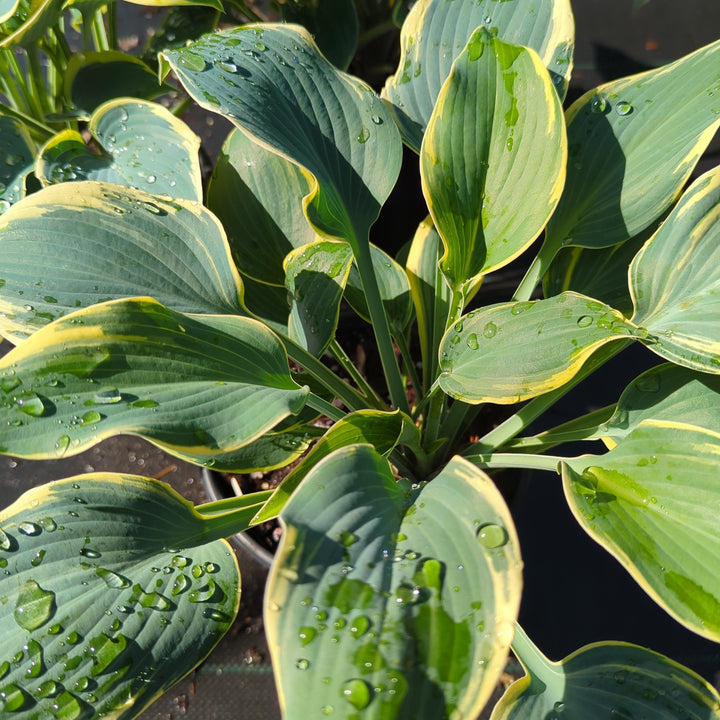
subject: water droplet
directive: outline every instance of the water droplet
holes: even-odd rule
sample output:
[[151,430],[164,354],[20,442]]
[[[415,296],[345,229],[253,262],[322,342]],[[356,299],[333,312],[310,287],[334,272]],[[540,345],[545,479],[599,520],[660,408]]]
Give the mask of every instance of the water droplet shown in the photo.
[[300,670],[307,670],[310,666],[310,661],[304,658],[301,658],[296,661],[296,668]]
[[467,347],[472,350],[477,350],[479,346],[477,335],[474,333],[472,333],[467,336],[466,343]]
[[27,630],[32,631],[42,626],[52,617],[55,611],[55,594],[40,587],[38,583],[33,580],[28,580],[19,590],[18,597],[14,611],[14,617],[19,626]]
[[[57,525],[54,520],[50,517],[46,517],[39,520],[38,523],[45,531],[49,532],[53,532],[57,529]],[[0,548],[1,550],[1,543]]]
[[104,389],[95,393],[93,397],[93,403],[101,405],[108,404],[112,404],[122,401],[122,396],[119,390],[115,388],[111,388],[109,389]]
[[7,533],[0,528],[0,550],[5,551],[9,551],[12,546],[12,542],[11,538],[7,534]]
[[187,50],[183,50],[181,55],[179,58],[179,63],[183,68],[197,72],[205,71],[206,65],[205,59],[200,55],[194,52]]
[[565,709],[565,703],[560,701],[554,703],[553,709],[555,713],[563,713]]
[[189,601],[195,603],[208,602],[215,596],[217,589],[216,583],[212,579],[208,579],[207,584],[198,590],[193,590],[188,596]]
[[10,684],[0,689],[0,701],[2,710],[9,712],[16,712],[22,709],[25,704],[26,700],[24,691],[14,684]]
[[483,546],[490,549],[494,549],[502,547],[507,543],[509,538],[506,529],[500,525],[493,523],[487,523],[480,526],[477,533],[477,537]]
[[83,547],[80,551],[80,555],[87,558],[92,559],[97,559],[101,557],[102,553],[96,550],[87,547]]
[[332,705],[326,705],[322,706],[321,711],[323,715],[327,716],[331,715],[334,711],[334,709]]
[[599,95],[594,97],[590,104],[592,112],[599,113],[604,113],[607,108],[607,102],[605,98]]
[[108,587],[117,588],[125,588],[130,586],[131,584],[130,580],[110,570],[96,566],[96,574],[103,579]]
[[379,125],[383,124],[383,119],[377,115],[373,115],[371,119],[374,124]]
[[45,407],[40,397],[38,397],[35,393],[28,391],[16,395],[13,399],[19,410],[32,417],[41,417],[45,411]]
[[4,392],[9,392],[16,388],[20,383],[20,379],[16,376],[5,376],[0,379],[0,389]]
[[27,536],[35,536],[39,535],[42,531],[41,526],[33,522],[25,521],[27,522],[21,522],[18,526],[18,531],[23,534]]
[[621,116],[627,116],[633,112],[633,106],[629,102],[623,101],[617,104],[615,108],[616,113]]
[[514,305],[511,310],[511,314],[516,316],[522,313],[533,305],[534,303],[530,301],[526,302],[519,302]]
[[372,698],[370,686],[365,681],[358,679],[350,679],[342,684],[341,689],[341,696],[354,707],[359,710],[366,708],[369,704]]
[[361,616],[355,617],[350,628],[350,632],[355,638],[359,638],[367,633],[369,629],[371,624],[369,619],[365,616]]
[[198,579],[203,576],[205,572],[203,567],[197,564],[192,566],[191,572],[192,576],[196,579]]
[[514,143],[514,140],[512,136],[508,136],[506,143],[506,147],[508,151],[512,151]]
[[340,540],[344,547],[350,547],[359,540],[358,536],[350,532],[344,531],[340,533]]
[[59,691],[59,687],[55,681],[48,680],[37,687],[33,692],[33,696],[40,698],[45,698],[54,696]]
[[123,634],[119,633],[113,638],[104,633],[91,639],[88,644],[85,654],[92,659],[93,664],[89,674],[94,677],[101,674],[106,671],[127,648],[128,640]]
[[214,620],[218,622],[230,622],[231,618],[230,616],[218,610],[210,608],[203,609],[202,616],[205,618]]
[[370,136],[370,132],[367,128],[363,127],[357,137],[357,141],[362,144],[364,144],[368,140]]
[[41,645],[35,640],[30,640],[25,648],[31,663],[24,673],[27,678],[35,678],[42,674],[45,670],[43,659],[43,651]]
[[229,61],[220,61],[216,63],[219,68],[229,73],[237,73],[238,69],[237,65]]
[[61,457],[65,454],[70,444],[70,437],[67,435],[62,435],[56,440],[54,448],[56,457]]
[[184,574],[181,574],[176,577],[171,590],[171,595],[175,596],[180,594],[186,590],[191,584],[191,580]]
[[492,338],[497,334],[498,329],[495,323],[491,321],[486,324],[483,330],[483,336],[486,338]]
[[31,564],[34,568],[40,565],[46,554],[46,550],[40,549],[34,556],[31,560]]
[[316,635],[316,631],[313,627],[305,626],[300,628],[298,636],[303,646],[307,645],[312,642]]
[[178,568],[185,568],[192,561],[188,558],[183,556],[178,555],[173,557],[171,561],[171,566]]
[[87,411],[82,417],[82,422],[85,424],[91,424],[99,422],[103,419],[100,413],[96,411]]
[[577,325],[582,328],[589,327],[593,322],[593,318],[588,315],[584,315],[577,319]]
[[219,566],[215,563],[211,562],[206,562],[203,567],[204,567],[205,572],[210,573],[216,573],[220,570]]

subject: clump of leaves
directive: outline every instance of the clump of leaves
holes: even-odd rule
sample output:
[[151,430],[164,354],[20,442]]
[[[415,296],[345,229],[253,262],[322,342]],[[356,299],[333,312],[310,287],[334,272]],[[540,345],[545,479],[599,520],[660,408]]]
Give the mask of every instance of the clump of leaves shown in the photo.
[[[265,614],[284,718],[474,718],[487,702],[512,647],[528,673],[498,703],[492,717],[720,718],[720,698],[707,682],[669,659],[633,644],[604,643],[583,648],[559,663],[548,661],[515,623],[521,596],[522,560],[511,513],[490,476],[495,468],[530,468],[560,474],[569,506],[583,529],[617,558],[654,601],[694,633],[720,641],[718,449],[720,445],[715,249],[720,231],[720,169],[711,170],[685,187],[720,122],[719,41],[667,66],[599,87],[561,110],[572,66],[573,19],[566,0],[541,4],[424,0],[415,4],[402,25],[400,63],[378,97],[366,83],[331,64],[299,25],[263,23],[213,33],[161,54],[161,75],[171,71],[198,104],[234,122],[203,201],[194,138],[178,120],[150,101],[117,98],[95,108],[88,127],[103,158],[86,150],[84,137],[61,132],[45,145],[33,171],[44,188],[14,204],[0,219],[2,334],[18,345],[0,363],[1,451],[29,458],[68,456],[118,433],[138,434],[192,463],[240,472],[295,465],[278,489],[193,508],[149,478],[104,475],[74,477],[28,493],[0,515],[0,592],[11,631],[1,640],[0,701],[18,716],[133,717],[208,652],[234,617],[240,578],[222,538],[279,515],[285,529],[267,587]],[[607,407],[534,435],[526,429],[583,379],[631,343],[640,343],[666,361],[639,376]],[[416,151],[428,216],[397,258],[369,242],[369,233],[399,176],[403,144]],[[342,302],[371,324],[385,382],[375,386],[352,364],[337,337]],[[515,294],[504,303],[483,305],[483,283],[543,237]],[[505,420],[479,438],[469,438],[472,421],[485,405],[514,406]],[[580,457],[547,454],[567,440],[594,441]],[[329,354],[342,370],[336,375],[322,359]]]

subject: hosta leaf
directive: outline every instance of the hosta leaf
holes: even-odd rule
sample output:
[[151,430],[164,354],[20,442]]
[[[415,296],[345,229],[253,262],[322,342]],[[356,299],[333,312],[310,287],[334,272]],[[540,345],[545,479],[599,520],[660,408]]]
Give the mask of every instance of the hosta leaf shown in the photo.
[[202,202],[202,183],[198,153],[200,141],[187,125],[160,105],[137,100],[115,99],[102,105],[94,112],[88,127],[99,152],[89,149],[79,132],[72,130],[63,130],[42,147],[37,163],[36,176],[44,184],[81,180],[94,180],[124,185],[150,193]]
[[720,492],[717,481],[717,459],[720,452],[720,433],[677,422],[645,420],[612,450],[604,456],[584,456],[563,462],[562,470],[566,496],[574,514],[588,534],[616,557],[649,595],[679,621],[695,632],[716,641],[720,641],[720,575],[716,572],[720,541],[717,531],[717,511],[720,506]]
[[581,97],[567,111],[569,157],[567,181],[562,199],[548,227],[548,243],[558,250],[561,244],[585,247],[608,247],[636,235],[662,214],[676,199],[720,123],[720,45],[719,41],[663,67],[603,85]]
[[608,248],[594,249],[570,247],[563,249],[558,253],[543,280],[543,293],[547,297],[569,290],[595,298],[622,312],[628,317],[632,316],[634,308],[628,284],[628,271],[633,258],[653,232],[646,231],[635,237]]
[[598,301],[570,292],[543,300],[494,305],[468,314],[446,333],[440,348],[440,387],[451,396],[469,403],[491,402],[500,403],[516,403],[547,392],[568,382],[597,348],[611,341],[644,336],[644,332],[627,321],[621,313]]
[[528,669],[528,674],[510,686],[493,711],[492,720],[523,720],[530,718],[559,720],[564,717],[581,717],[585,720],[632,720],[636,718],[652,718],[656,720],[708,720],[719,717],[720,699],[712,686],[690,670],[664,656],[641,647],[624,643],[608,642],[585,646],[559,662],[551,662],[535,650],[531,655],[520,654],[520,658]]
[[3,0],[0,3],[0,23],[3,23],[10,19],[15,13],[20,2],[20,0]]
[[546,70],[534,51],[502,42],[481,28],[474,34],[454,64],[453,69],[439,96],[425,135],[421,151],[421,170],[424,194],[433,219],[446,247],[441,266],[452,287],[458,290],[479,276],[505,265],[527,248],[542,230],[559,199],[564,181],[566,150],[562,109]]
[[288,328],[288,336],[316,357],[320,357],[334,337],[337,326],[341,301],[353,258],[352,249],[347,243],[328,240],[320,240],[295,250],[285,260],[286,286],[292,299]]
[[233,130],[225,141],[208,186],[207,207],[217,215],[226,230],[236,264],[243,274],[265,283],[284,285],[283,261],[290,251],[315,240],[317,235],[304,216],[302,200],[310,191],[311,186],[307,178],[296,165],[254,141],[239,130]]
[[283,19],[289,23],[297,23],[305,27],[312,35],[325,57],[342,70],[346,70],[355,53],[359,31],[358,18],[353,0],[317,0],[311,3],[285,3],[280,6]]
[[117,98],[129,97],[149,100],[173,89],[169,86],[159,83],[155,72],[139,59],[117,50],[110,50],[99,52],[85,52],[74,54],[68,63],[64,84],[66,100],[76,107],[90,113],[104,103]]
[[49,28],[56,24],[62,12],[63,0],[20,0],[16,6],[13,15],[0,25],[0,48],[14,49],[18,47],[26,48],[32,45],[42,37]]
[[243,280],[245,307],[257,318],[261,320],[273,330],[283,335],[288,335],[288,322],[290,310],[290,306],[285,287],[260,283],[244,275]]
[[333,452],[346,446],[366,443],[372,445],[376,452],[386,456],[400,441],[409,419],[398,411],[392,413],[367,410],[361,410],[350,414],[333,425],[314,446],[303,461],[288,474],[258,514],[253,519],[253,523],[259,523],[277,516],[301,481],[316,464]]
[[394,76],[388,79],[382,93],[383,98],[389,100],[397,117],[405,143],[419,152],[423,135],[443,84],[450,73],[452,65],[475,29],[482,25],[491,33],[507,43],[533,48],[550,72],[560,98],[564,98],[571,71],[574,40],[574,21],[568,0],[552,0],[539,4],[521,0],[510,3],[499,3],[495,0],[479,0],[473,3],[438,0],[419,0],[406,18],[401,35],[401,54],[399,66]]
[[220,15],[218,9],[201,5],[176,5],[163,12],[162,18],[153,35],[147,39],[142,56],[146,63],[156,66],[159,52],[168,48],[184,46],[188,41],[194,40],[206,33],[212,31],[216,28]]
[[644,372],[625,388],[617,404],[616,410],[602,431],[603,436],[616,443],[622,440],[644,420],[652,419],[657,420],[676,421],[697,426],[720,434],[720,377],[699,373],[665,362]]
[[0,251],[3,261],[0,289],[1,333],[17,342],[52,320],[80,307],[113,298],[150,295],[173,309],[184,312],[239,314],[243,312],[241,303],[242,283],[232,261],[223,230],[216,218],[197,203],[180,200],[169,201],[137,190],[104,183],[87,181],[49,186],[16,204],[0,218]]
[[34,144],[25,126],[19,121],[11,117],[0,116],[0,213],[4,212],[12,205],[24,197],[26,192],[25,183],[28,174],[32,172],[35,160]]
[[0,514],[0,591],[3,634],[0,638],[0,709],[21,720],[42,717],[82,718],[108,716],[120,719],[134,718],[159,695],[184,676],[208,654],[232,623],[239,604],[239,571],[229,545],[212,534],[212,524],[200,516],[189,503],[163,483],[135,476],[101,473],[64,479],[29,491]]
[[646,327],[655,340],[649,347],[664,358],[685,366],[707,372],[720,373],[720,324],[717,319],[720,308],[720,270],[715,256],[720,236],[720,168],[716,168],[695,181],[686,192],[660,228],[636,256],[630,270],[630,286],[635,308],[633,321]]
[[280,420],[301,410],[307,390],[291,381],[285,349],[275,335],[254,319],[226,316],[189,316],[171,311],[149,298],[103,303],[72,313],[41,330],[0,360],[0,446],[3,452],[28,457],[49,457],[73,454],[115,434],[137,434],[181,457],[212,464],[213,457],[238,449],[272,429]]
[[[391,328],[396,333],[404,332],[412,318],[412,301],[407,276],[403,269],[393,258],[380,248],[374,245],[370,245],[370,253],[384,309]],[[370,321],[370,315],[366,300],[361,277],[357,265],[353,264],[350,270],[345,294],[345,298],[354,311],[363,318]]]
[[208,35],[186,48],[164,52],[164,56],[187,90],[201,106],[223,114],[259,141],[302,167],[314,179],[311,192],[305,199],[308,218],[322,233],[349,241],[357,252],[358,243],[367,242],[367,233],[397,179],[401,160],[401,145],[397,129],[382,103],[367,85],[337,70],[319,52],[307,31],[297,26],[267,23]]
[[140,4],[146,6],[156,7],[179,6],[208,6],[220,11],[223,11],[223,5],[221,0],[125,0],[128,2],[135,4]]
[[429,217],[419,225],[412,242],[406,265],[407,275],[416,315],[422,362],[424,387],[429,387],[436,374],[437,361],[436,350],[445,331],[450,309],[450,289],[439,270],[438,261],[442,254],[442,241]]
[[284,715],[289,720],[320,716],[334,710],[345,718],[360,712],[366,719],[462,717],[475,717],[488,698],[503,667],[519,602],[522,567],[511,517],[495,486],[480,470],[460,459],[453,459],[433,481],[414,490],[406,481],[396,481],[386,461],[366,445],[344,448],[327,457],[308,474],[281,515],[286,527],[266,596],[266,624]]

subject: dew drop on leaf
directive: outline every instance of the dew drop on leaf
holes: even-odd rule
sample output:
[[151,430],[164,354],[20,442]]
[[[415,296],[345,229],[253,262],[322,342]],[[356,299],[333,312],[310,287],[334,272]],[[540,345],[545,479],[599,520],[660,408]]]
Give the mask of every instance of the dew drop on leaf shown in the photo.
[[301,658],[296,661],[296,668],[300,670],[306,670],[310,667],[310,663],[307,659],[303,658]]
[[487,523],[480,526],[477,532],[477,536],[481,544],[485,547],[491,549],[499,548],[505,545],[509,538],[506,530],[500,525],[493,523]]
[[114,388],[109,389],[104,389],[94,394],[93,398],[93,402],[100,405],[109,404],[113,404],[122,401],[122,396],[118,389]]
[[16,684],[10,684],[0,689],[0,709],[9,712],[16,712],[22,709],[26,702],[25,694]]
[[20,589],[14,611],[14,617],[18,625],[27,630],[31,631],[40,627],[50,619],[55,611],[55,596],[53,592],[44,590],[35,580],[27,580]]
[[41,526],[33,522],[21,522],[18,526],[18,531],[24,535],[29,536],[35,536],[39,535],[42,531]]
[[[467,347],[472,350],[477,350],[479,346],[477,335],[474,333],[472,333],[467,336],[466,343]],[[493,337],[491,335],[486,337]]]
[[617,114],[621,116],[627,116],[633,112],[633,106],[628,102],[623,101],[618,103],[615,108]]
[[493,338],[496,334],[498,329],[495,323],[491,321],[486,324],[483,330],[483,336],[486,338]]
[[316,630],[309,626],[305,626],[300,628],[298,636],[303,646],[307,645],[312,642],[316,635]]
[[341,689],[341,696],[354,707],[359,710],[366,708],[369,704],[371,699],[371,691],[369,685],[361,679],[350,679],[342,684]]

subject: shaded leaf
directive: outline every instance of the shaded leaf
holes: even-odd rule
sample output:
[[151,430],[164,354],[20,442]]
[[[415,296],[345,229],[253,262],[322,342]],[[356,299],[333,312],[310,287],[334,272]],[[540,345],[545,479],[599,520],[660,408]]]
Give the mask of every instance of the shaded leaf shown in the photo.
[[243,314],[241,299],[242,283],[232,262],[222,228],[214,216],[197,203],[181,200],[169,201],[137,190],[104,183],[87,181],[50,186],[28,197],[14,206],[0,218],[0,252],[3,258],[2,283],[0,287],[1,332],[16,343],[51,321],[75,309],[108,299],[150,295],[172,308],[184,312]]
[[64,130],[51,139],[41,150],[36,169],[37,178],[45,185],[68,181],[93,180],[124,185],[158,195],[202,201],[202,182],[198,153],[200,141],[187,125],[160,105],[142,101],[119,98],[101,105],[93,114],[88,128],[99,151],[95,152],[88,147],[78,131]]
[[175,5],[166,11],[154,33],[147,41],[142,55],[143,61],[155,68],[158,63],[158,54],[163,50],[168,48],[184,46],[188,41],[196,39],[202,35],[215,29],[221,14],[218,8],[199,5]]
[[697,674],[664,656],[641,647],[624,643],[608,642],[585,646],[559,662],[551,662],[534,649],[529,653],[520,652],[520,658],[529,673],[510,686],[493,711],[492,720],[524,720],[528,718],[544,718],[558,720],[564,717],[581,717],[587,720],[629,720],[646,717],[656,720],[711,720],[718,717],[720,699],[714,689]]
[[452,72],[441,91],[426,131],[421,150],[421,170],[423,189],[432,217],[445,245],[441,267],[451,286],[457,290],[475,282],[479,276],[505,265],[525,250],[540,233],[560,198],[565,175],[566,144],[562,108],[545,68],[534,51],[502,42],[482,28],[473,35],[453,66]]
[[313,178],[312,191],[305,199],[307,217],[321,233],[349,241],[357,253],[360,243],[366,243],[368,230],[397,179],[401,160],[401,145],[397,129],[382,103],[367,85],[337,70],[319,52],[308,32],[298,26],[266,23],[208,35],[187,48],[165,52],[164,56],[187,90],[201,106],[224,115],[259,141],[301,166]]
[[720,270],[715,256],[720,238],[720,168],[715,168],[695,181],[686,192],[663,224],[633,260],[629,275],[631,292],[635,306],[633,321],[646,327],[655,341],[647,347],[667,359],[687,367],[707,372],[720,373],[720,324],[717,319],[720,308]]
[[333,425],[315,445],[303,461],[288,474],[253,520],[253,524],[261,523],[278,515],[302,480],[315,465],[336,450],[350,445],[369,444],[381,455],[387,455],[402,438],[408,419],[398,411],[392,413],[367,410],[361,410],[348,415]]
[[469,403],[491,402],[498,403],[516,403],[544,393],[561,386],[571,379],[596,349],[609,342],[634,337],[644,337],[644,331],[633,326],[621,313],[593,299],[569,292],[543,300],[494,305],[465,315],[446,334],[440,347],[440,387],[451,396]]
[[283,344],[263,325],[247,318],[227,316],[189,316],[171,311],[147,297],[99,304],[73,313],[39,331],[0,360],[0,447],[4,453],[37,458],[75,454],[109,436],[120,434],[137,434],[183,458],[211,464],[215,455],[222,456],[251,442],[272,429],[281,419],[301,411],[307,391],[292,381]]
[[212,523],[203,519],[188,502],[163,483],[135,476],[99,473],[60,480],[29,491],[0,513],[0,558],[5,571],[0,576],[2,630],[0,652],[3,663],[2,708],[16,718],[57,717],[75,718],[107,715],[122,719],[133,718],[207,656],[232,623],[239,605],[239,569],[229,545],[212,533]]
[[601,248],[624,241],[645,229],[675,201],[720,123],[720,79],[717,72],[720,55],[720,45],[718,41],[663,67],[608,83],[583,95],[567,111],[569,159],[567,179],[562,199],[548,226],[548,243],[557,250],[562,245]]
[[717,481],[717,458],[720,451],[720,433],[673,421],[644,420],[610,452],[602,456],[584,456],[563,462],[562,470],[565,493],[574,515],[589,535],[616,557],[647,593],[676,619],[695,632],[716,642],[720,640],[720,577],[715,571],[720,545],[717,529],[717,511],[720,506],[720,492]]
[[0,115],[0,214],[4,212],[12,205],[24,197],[26,193],[25,185],[27,176],[32,172],[35,161],[35,153],[34,144],[28,131],[22,123],[16,119]]
[[[374,245],[370,245],[370,254],[384,309],[393,333],[403,333],[412,319],[412,303],[407,276],[402,268],[393,258],[380,248]],[[345,293],[345,298],[354,311],[364,319],[370,322],[370,315],[366,300],[361,277],[356,263],[351,266]]]
[[366,445],[341,449],[324,459],[307,476],[281,515],[286,527],[271,573],[267,597],[266,623],[273,660],[278,676],[281,707],[288,720],[319,716],[331,706],[345,716],[360,710],[364,718],[433,718],[451,716],[474,717],[487,700],[504,665],[513,622],[519,605],[521,564],[512,519],[499,493],[484,473],[461,459],[452,460],[433,481],[416,489],[395,480],[386,461]]
[[413,238],[406,265],[407,275],[416,315],[422,362],[423,376],[423,385],[428,388],[436,376],[437,360],[436,350],[445,331],[450,309],[450,289],[440,271],[438,262],[442,254],[442,241],[434,226],[431,219],[427,218],[419,226]]
[[13,48],[21,47],[26,48],[32,45],[42,37],[49,28],[56,24],[62,12],[63,0],[19,0],[12,15],[0,25],[0,48]]
[[209,182],[207,205],[221,221],[227,233],[235,262],[242,273],[262,282],[283,286],[285,277],[282,263],[290,251],[314,241],[317,235],[305,218],[302,200],[310,191],[311,185],[307,178],[296,165],[251,139],[240,130],[234,130],[228,135]]
[[289,23],[298,23],[309,31],[323,54],[335,65],[342,70],[346,70],[355,53],[359,32],[358,18],[353,0],[317,0],[311,3],[298,3],[290,2],[279,5],[283,20]]
[[90,113],[104,103],[119,98],[129,97],[149,100],[173,89],[159,82],[156,73],[141,60],[120,51],[109,50],[94,52],[83,52],[74,54],[68,62],[64,83],[66,100],[76,107]]
[[352,248],[346,243],[328,240],[321,240],[299,248],[288,255],[285,262],[286,286],[292,300],[288,328],[289,337],[317,357],[321,356],[334,337],[337,327],[341,301],[352,261]]
[[564,99],[571,72],[574,41],[574,23],[569,0],[549,0],[539,5],[523,0],[501,4],[494,0],[479,0],[473,3],[438,0],[421,0],[415,4],[405,20],[401,35],[401,55],[397,73],[388,79],[381,96],[390,102],[405,142],[419,153],[423,135],[442,87],[451,70],[452,65],[474,31],[481,25],[504,42],[534,49],[550,73],[560,98]]

